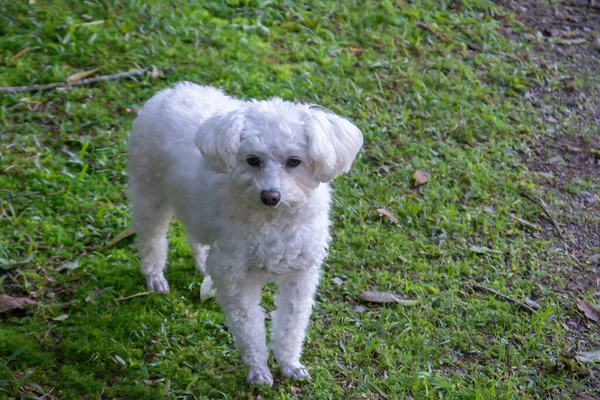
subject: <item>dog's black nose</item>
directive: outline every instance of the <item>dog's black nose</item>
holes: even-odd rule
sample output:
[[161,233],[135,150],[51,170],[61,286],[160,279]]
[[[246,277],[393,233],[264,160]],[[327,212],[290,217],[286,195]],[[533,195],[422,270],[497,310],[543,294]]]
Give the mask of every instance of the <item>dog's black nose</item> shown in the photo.
[[281,198],[281,196],[279,192],[272,190],[266,190],[261,192],[261,199],[263,203],[264,204],[268,206],[276,206],[279,202]]

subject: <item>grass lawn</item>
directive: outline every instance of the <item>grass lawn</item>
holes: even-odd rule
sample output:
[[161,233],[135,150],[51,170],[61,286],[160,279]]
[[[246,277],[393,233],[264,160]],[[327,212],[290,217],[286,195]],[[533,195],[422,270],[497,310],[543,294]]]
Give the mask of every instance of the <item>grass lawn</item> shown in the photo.
[[[0,104],[0,293],[37,300],[34,309],[0,314],[0,397],[91,398],[264,398],[332,399],[347,398],[480,399],[571,398],[578,393],[592,394],[600,372],[597,364],[580,364],[572,354],[600,345],[597,329],[575,337],[567,322],[588,326],[565,290],[575,262],[559,237],[538,232],[543,214],[540,206],[524,197],[544,198],[551,207],[554,199],[541,190],[523,159],[547,124],[527,95],[532,87],[560,81],[560,71],[540,68],[532,59],[530,44],[501,34],[506,24],[516,35],[529,29],[502,7],[486,0],[269,1],[265,0],[193,1],[45,1],[0,1],[0,87],[59,82],[76,73],[97,68],[94,77],[151,66],[177,68],[154,79],[147,75],[68,89],[1,95]],[[273,388],[250,387],[219,308],[213,300],[201,304],[199,294],[202,277],[196,273],[180,224],[173,222],[169,263],[170,294],[118,299],[146,291],[131,237],[104,250],[106,243],[129,226],[130,214],[126,196],[126,137],[136,111],[152,94],[181,80],[221,86],[231,95],[262,99],[272,96],[315,102],[353,119],[365,134],[365,146],[351,172],[334,181],[333,242],[324,270],[303,358],[314,379],[308,382],[283,381],[277,370]],[[421,302],[415,306],[364,304],[359,297],[364,290],[390,291]],[[492,293],[472,290],[475,283],[497,290],[518,300],[533,299],[542,306],[532,315]],[[428,184],[413,188],[413,173],[420,168],[431,172]],[[599,184],[585,180],[572,182],[575,190],[599,191]],[[592,304],[600,302],[591,285],[578,295]],[[273,287],[268,287],[263,302],[271,311]],[[377,213],[380,207],[388,210],[399,223]]]

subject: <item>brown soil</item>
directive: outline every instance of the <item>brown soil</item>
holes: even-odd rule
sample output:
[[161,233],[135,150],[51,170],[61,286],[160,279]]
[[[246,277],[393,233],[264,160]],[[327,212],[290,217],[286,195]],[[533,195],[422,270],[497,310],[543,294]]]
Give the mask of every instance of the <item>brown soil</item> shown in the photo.
[[[563,253],[543,255],[549,273],[568,278],[554,282],[554,291],[561,293],[563,306],[572,309],[563,323],[572,348],[564,350],[565,360],[573,360],[575,351],[587,350],[600,346],[600,325],[586,318],[574,305],[574,298],[592,297],[598,305],[600,297],[600,1],[584,0],[550,2],[541,0],[524,0],[520,1],[501,1],[502,5],[512,11],[527,29],[527,33],[515,33],[506,27],[503,32],[514,40],[533,42],[534,54],[529,54],[541,71],[548,72],[546,79],[528,94],[528,98],[544,117],[529,153],[523,156],[530,171],[537,173],[536,182],[541,197],[547,200],[548,208],[562,232],[558,232],[552,221],[540,210],[539,224],[543,227],[542,239],[552,240],[556,248],[565,249]],[[600,389],[600,367],[587,364],[574,369],[574,378],[585,376],[585,384],[596,394]],[[558,362],[556,368],[563,371],[564,365]]]
[[502,1],[522,22],[529,32],[521,34],[506,32],[516,40],[528,40],[533,42],[534,53],[532,57],[541,71],[558,71],[553,80],[549,78],[541,85],[533,89],[528,95],[531,102],[544,115],[545,121],[540,121],[540,130],[525,159],[530,170],[539,173],[536,182],[546,198],[552,197],[556,199],[549,208],[564,231],[563,240],[547,217],[540,221],[544,227],[544,238],[562,240],[567,246],[570,255],[580,267],[582,276],[578,274],[571,277],[576,291],[600,290],[600,262],[593,256],[600,253],[600,8],[600,2],[592,0],[559,1],[553,4],[540,0]]

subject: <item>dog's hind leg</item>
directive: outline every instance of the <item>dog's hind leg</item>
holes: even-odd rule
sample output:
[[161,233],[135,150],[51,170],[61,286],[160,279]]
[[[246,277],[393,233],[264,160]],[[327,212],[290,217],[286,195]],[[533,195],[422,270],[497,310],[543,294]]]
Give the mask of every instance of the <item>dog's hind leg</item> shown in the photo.
[[283,376],[293,379],[309,379],[310,375],[307,370],[300,362],[302,347],[305,338],[314,300],[313,299],[319,281],[319,271],[311,270],[280,277],[276,282],[278,289],[275,299],[276,310],[272,314],[272,346],[275,358],[280,365]]
[[173,212],[164,200],[142,195],[134,198],[132,202],[132,226],[137,234],[137,246],[140,259],[140,263],[141,271],[145,276],[148,289],[152,290],[159,294],[168,293],[170,289],[167,281],[163,273],[166,263],[168,244],[166,236],[173,213]]

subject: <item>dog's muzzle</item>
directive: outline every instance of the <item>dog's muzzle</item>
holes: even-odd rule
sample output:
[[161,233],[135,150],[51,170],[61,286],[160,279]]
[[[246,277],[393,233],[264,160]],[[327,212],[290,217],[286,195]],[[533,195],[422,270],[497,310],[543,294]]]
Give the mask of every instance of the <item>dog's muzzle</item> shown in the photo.
[[261,199],[264,205],[271,206],[271,207],[275,206],[280,202],[281,198],[281,196],[279,192],[272,190],[265,190],[261,192]]

